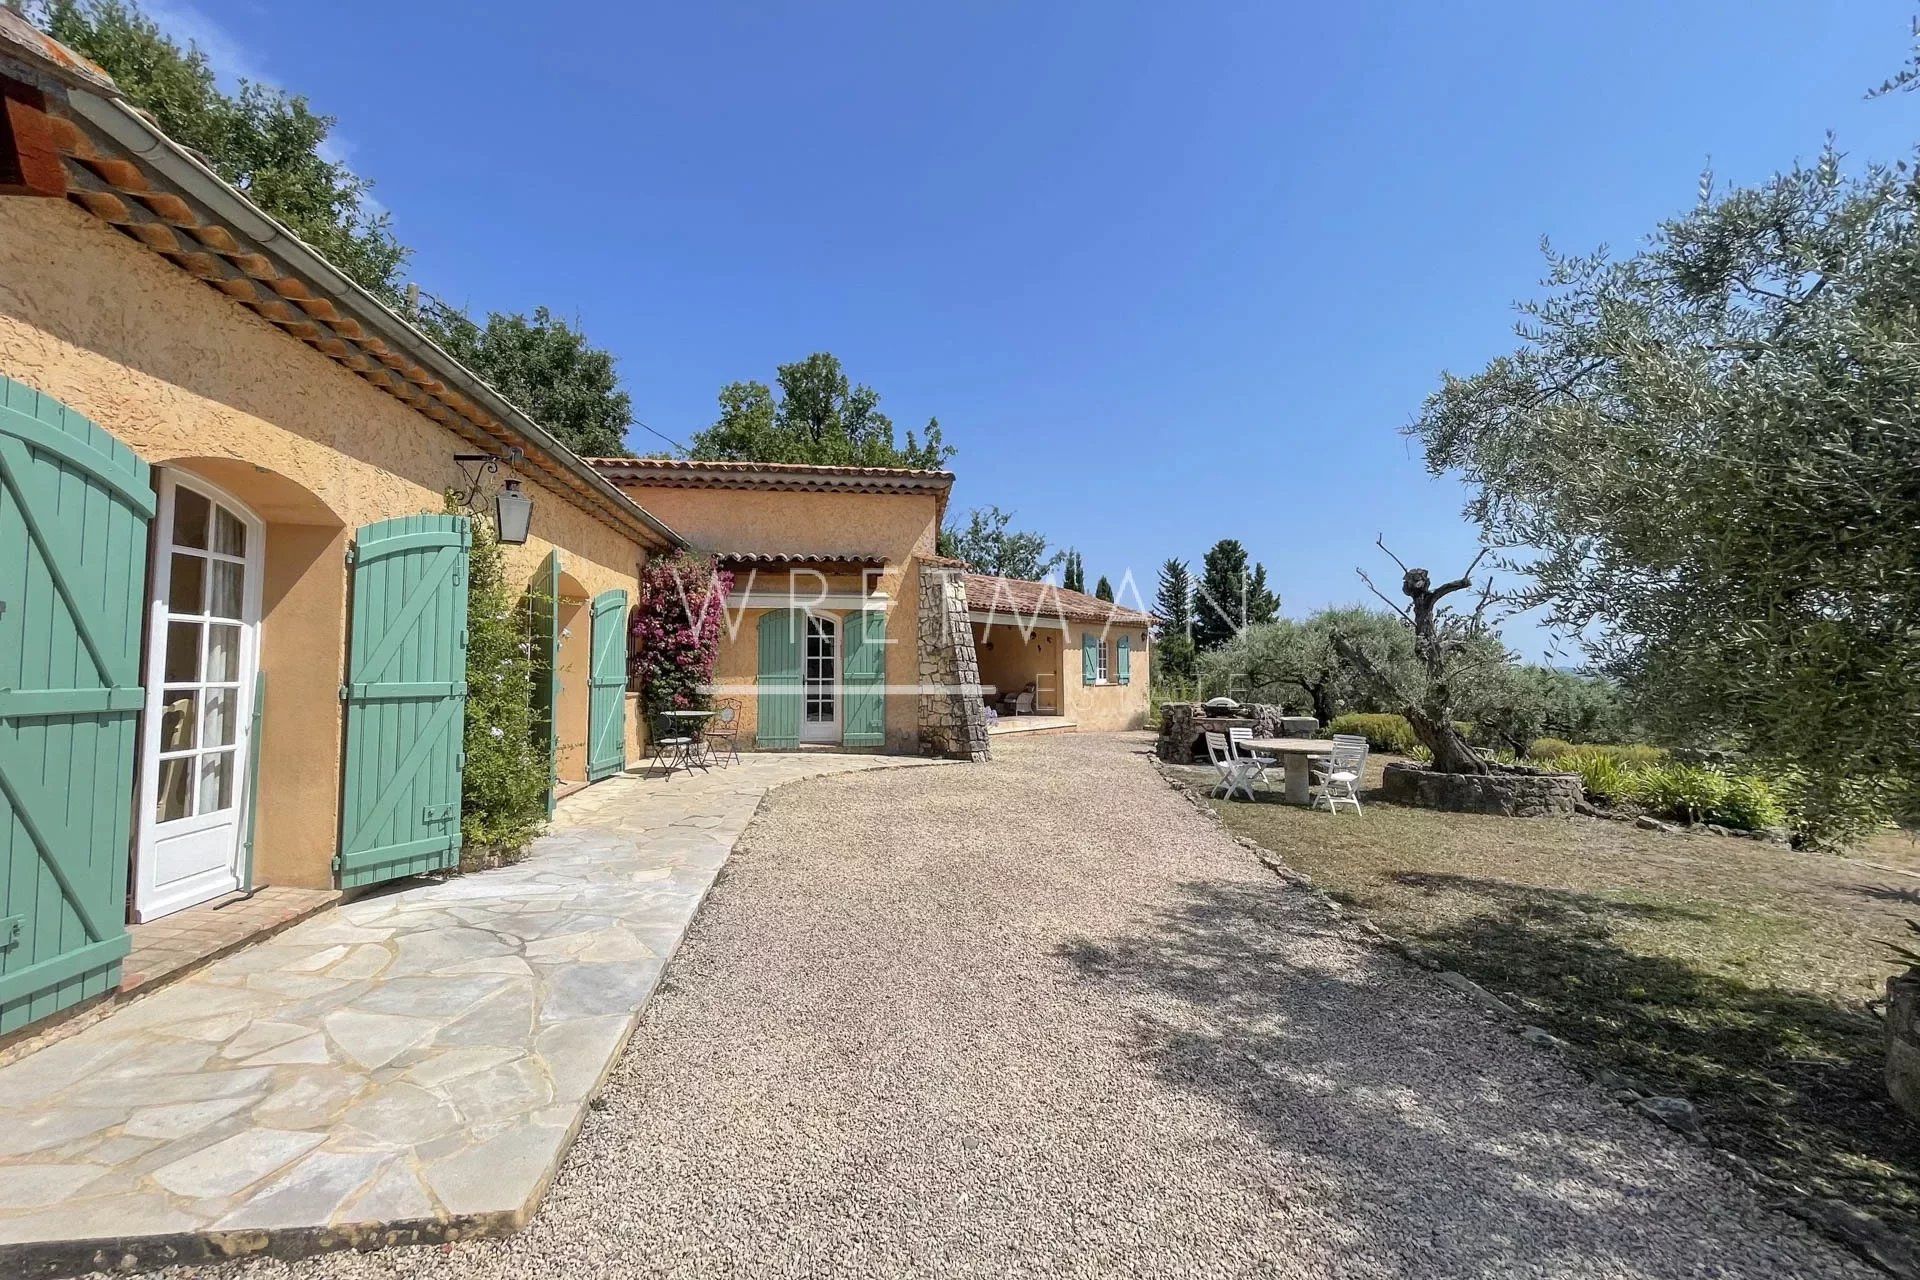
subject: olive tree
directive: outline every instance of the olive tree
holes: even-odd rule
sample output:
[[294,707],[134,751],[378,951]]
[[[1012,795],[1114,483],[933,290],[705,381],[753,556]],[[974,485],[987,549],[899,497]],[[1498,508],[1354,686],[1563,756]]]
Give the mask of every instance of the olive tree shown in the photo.
[[1347,634],[1385,668],[1408,674],[1413,661],[1412,634],[1399,618],[1390,613],[1359,607],[1323,609],[1303,619],[1281,618],[1244,627],[1223,645],[1199,657],[1202,688],[1309,712],[1323,724],[1348,711],[1399,710],[1383,701],[1367,675],[1338,653],[1333,642],[1337,633]]
[[1847,171],[1831,146],[1817,161],[1752,188],[1723,190],[1704,180],[1697,208],[1661,226],[1642,249],[1626,257],[1549,255],[1548,295],[1521,305],[1520,347],[1469,378],[1448,377],[1412,425],[1433,472],[1459,472],[1472,491],[1467,511],[1528,579],[1521,602],[1545,605],[1549,622],[1585,637],[1600,669],[1623,682],[1652,726],[1670,740],[1720,742],[1780,768],[1792,779],[1806,837],[1840,839],[1882,816],[1920,810],[1920,374],[1920,187],[1907,165]]

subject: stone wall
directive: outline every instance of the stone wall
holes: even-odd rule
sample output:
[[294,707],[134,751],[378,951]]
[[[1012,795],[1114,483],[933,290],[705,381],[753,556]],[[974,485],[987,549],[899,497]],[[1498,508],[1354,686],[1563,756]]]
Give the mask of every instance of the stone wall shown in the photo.
[[990,759],[986,722],[962,569],[922,563],[919,571],[918,650],[919,668],[918,723],[920,752],[925,755],[979,761]]
[[1218,729],[1222,721],[1229,720],[1236,726],[1250,726],[1258,737],[1308,736],[1288,729],[1286,717],[1281,706],[1270,704],[1242,704],[1232,717],[1209,717],[1199,703],[1166,702],[1161,704],[1159,736],[1155,749],[1160,758],[1170,763],[1187,764],[1206,761],[1204,748],[1196,752],[1195,745],[1207,729]]
[[1478,775],[1439,773],[1417,765],[1396,762],[1385,766],[1383,796],[1390,802],[1438,810],[1519,817],[1571,817],[1584,794],[1578,775],[1504,771]]

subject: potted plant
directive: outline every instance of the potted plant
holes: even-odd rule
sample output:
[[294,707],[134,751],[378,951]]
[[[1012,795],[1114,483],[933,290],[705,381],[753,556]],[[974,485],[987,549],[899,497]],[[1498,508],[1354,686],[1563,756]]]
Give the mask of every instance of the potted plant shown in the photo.
[[1888,1002],[1887,1007],[1888,1039],[1886,1078],[1890,1094],[1907,1113],[1920,1120],[1920,948],[1920,920],[1906,922],[1916,945],[1886,944],[1909,968],[1887,979]]

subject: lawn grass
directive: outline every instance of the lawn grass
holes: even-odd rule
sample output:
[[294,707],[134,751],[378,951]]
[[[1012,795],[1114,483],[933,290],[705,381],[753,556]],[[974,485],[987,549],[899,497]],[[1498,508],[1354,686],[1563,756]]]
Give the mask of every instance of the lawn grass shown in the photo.
[[1879,842],[1855,859],[1801,853],[1740,838],[1657,833],[1602,820],[1524,820],[1441,813],[1370,802],[1362,816],[1309,811],[1273,803],[1213,802],[1230,829],[1274,851],[1325,889],[1437,960],[1503,996],[1591,1063],[1629,1076],[1646,1092],[1686,1096],[1699,1107],[1710,1138],[1776,1178],[1819,1196],[1838,1196],[1879,1216],[1898,1231],[1920,1232],[1920,1127],[1897,1110],[1883,1089],[1883,1027],[1868,1009],[1897,963],[1879,942],[1899,936],[1905,917],[1920,917],[1920,880],[1899,870],[1917,862],[1907,840]]

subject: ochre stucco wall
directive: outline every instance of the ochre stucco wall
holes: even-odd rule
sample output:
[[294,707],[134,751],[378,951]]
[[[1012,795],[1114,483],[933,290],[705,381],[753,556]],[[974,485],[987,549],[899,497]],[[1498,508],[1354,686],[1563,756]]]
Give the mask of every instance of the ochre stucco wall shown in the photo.
[[[345,664],[346,542],[352,529],[376,519],[441,509],[443,490],[462,481],[451,455],[474,447],[72,205],[61,201],[0,198],[0,371],[86,415],[157,466],[179,465],[221,483],[268,522],[261,660],[269,688],[261,740],[262,782],[255,878],[286,884],[327,884],[337,832],[340,705],[335,694]],[[599,520],[529,476],[522,479],[536,507],[529,544],[507,550],[511,578],[530,583],[554,547],[587,594],[623,587],[632,599],[644,550],[632,536]]]
[[1110,649],[1122,634],[1130,638],[1129,684],[1088,685],[1083,682],[1083,665],[1080,654],[1084,635],[1091,634],[1097,638],[1104,634],[1102,625],[1070,623],[1063,667],[1063,713],[1073,718],[1079,730],[1113,730],[1141,728],[1145,725],[1150,701],[1150,662],[1148,634],[1144,628],[1115,626],[1104,630],[1109,649],[1110,680],[1117,676],[1112,668],[1117,661]]
[[[889,562],[867,581],[888,596],[886,684],[886,751],[912,752],[918,749],[917,704],[917,559],[934,551],[939,507],[934,495],[770,492],[733,489],[691,489],[623,484],[622,488],[665,523],[700,548],[722,552],[880,555]],[[741,698],[740,744],[752,746],[757,718],[757,626],[762,610],[739,607],[747,593],[789,592],[802,604],[823,590],[843,595],[863,589],[860,575],[819,575],[776,568],[738,573],[716,664],[715,683]],[[823,605],[827,612],[844,615],[847,605]]]
[[[1017,625],[986,626],[976,623],[974,627],[976,652],[982,684],[995,686],[996,695],[1017,694],[1031,681],[1037,688],[1036,711],[1047,714],[1062,714],[1062,632],[1057,628],[1034,627],[1024,633]],[[1073,679],[1079,679],[1077,649]]]

